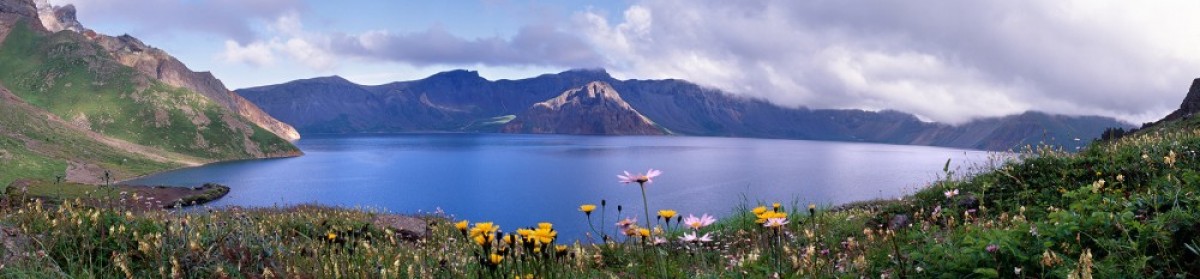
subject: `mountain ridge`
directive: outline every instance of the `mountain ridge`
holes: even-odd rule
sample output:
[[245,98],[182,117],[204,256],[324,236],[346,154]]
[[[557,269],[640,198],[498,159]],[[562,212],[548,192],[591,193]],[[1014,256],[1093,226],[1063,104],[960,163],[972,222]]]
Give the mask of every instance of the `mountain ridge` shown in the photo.
[[[894,111],[838,110],[782,107],[763,99],[740,96],[677,79],[659,80],[617,80],[602,69],[576,69],[517,80],[502,79],[493,81],[479,77],[477,72],[462,70],[445,71],[422,79],[363,86],[340,78],[335,84],[311,85],[311,79],[234,90],[239,94],[304,133],[413,132],[499,132],[505,118],[516,115],[532,105],[555,97],[565,91],[596,81],[609,83],[630,106],[665,130],[681,135],[797,139],[927,145],[992,150],[1014,150],[1026,145],[1043,143],[1071,149],[1081,147],[1108,127],[1127,127],[1131,125],[1110,118],[1057,116],[1041,113],[1028,113],[1007,117],[983,118],[959,125],[925,122],[910,114]],[[1005,124],[1001,130],[990,127]]]

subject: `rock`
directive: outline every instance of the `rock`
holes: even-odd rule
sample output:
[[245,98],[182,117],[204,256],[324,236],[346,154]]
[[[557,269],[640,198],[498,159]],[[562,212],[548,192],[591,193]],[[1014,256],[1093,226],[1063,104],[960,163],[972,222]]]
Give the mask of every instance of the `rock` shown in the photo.
[[414,241],[423,238],[427,235],[429,229],[425,221],[419,218],[408,216],[389,214],[384,214],[376,217],[372,222],[377,227],[392,229],[397,235],[401,239],[408,241]]
[[1200,111],[1200,78],[1196,78],[1193,82],[1179,109],[1173,112],[1158,122],[1172,121],[1190,116]]
[[663,135],[667,133],[648,118],[640,113],[623,100],[617,91],[606,82],[590,82],[583,87],[569,90],[554,98],[535,104],[524,112],[517,115],[515,119],[507,123],[501,128],[501,132],[512,133],[589,134],[602,135]]
[[38,19],[38,11],[35,4],[32,0],[0,0],[0,15],[14,15],[22,18],[33,19]]
[[894,215],[888,223],[888,230],[898,230],[906,228],[911,224],[911,218],[906,214],[898,214]]
[[967,210],[978,209],[980,205],[979,201],[974,195],[970,194],[965,194],[959,196],[957,200],[956,205],[963,210]]

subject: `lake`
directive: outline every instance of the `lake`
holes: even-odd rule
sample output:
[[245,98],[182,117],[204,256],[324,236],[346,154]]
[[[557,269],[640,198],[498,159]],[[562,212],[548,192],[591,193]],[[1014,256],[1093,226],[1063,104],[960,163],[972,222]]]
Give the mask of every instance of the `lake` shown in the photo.
[[[879,198],[895,198],[908,194],[941,176],[944,163],[951,158],[951,168],[962,172],[994,163],[993,153],[933,147],[814,141],[672,136],[594,136],[475,134],[388,134],[380,135],[309,135],[296,143],[307,154],[303,157],[227,162],[176,170],[126,182],[132,184],[193,186],[212,181],[230,186],[233,191],[210,206],[267,206],[312,203],[351,207],[359,206],[401,213],[441,211],[473,221],[495,221],[506,231],[552,221],[563,239],[580,239],[588,227],[583,214],[576,209],[581,204],[608,200],[607,229],[616,221],[615,205],[624,205],[623,216],[643,216],[641,194],[636,184],[626,185],[616,182],[621,171],[644,172],[650,168],[663,170],[663,174],[646,187],[652,216],[657,209],[674,209],[684,215],[707,213],[723,217],[745,201],[828,205]],[[599,227],[599,211],[592,216]]]

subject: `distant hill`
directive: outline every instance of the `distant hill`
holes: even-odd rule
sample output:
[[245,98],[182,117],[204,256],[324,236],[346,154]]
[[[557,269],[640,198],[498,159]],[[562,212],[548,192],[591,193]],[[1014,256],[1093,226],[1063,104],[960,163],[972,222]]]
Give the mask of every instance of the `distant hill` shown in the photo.
[[1034,112],[998,118],[986,118],[955,126],[921,121],[913,115],[892,111],[833,110],[783,107],[763,100],[737,96],[681,80],[616,80],[602,70],[573,70],[526,79],[488,81],[472,71],[455,70],[436,74],[424,79],[371,86],[358,85],[337,76],[299,80],[277,85],[241,89],[236,92],[281,120],[294,126],[302,133],[417,132],[498,132],[510,120],[534,104],[556,97],[563,92],[594,82],[608,83],[632,108],[663,129],[679,135],[797,139],[927,145],[992,150],[1009,150],[1029,144],[1053,144],[1070,149],[1085,145],[1108,127],[1131,127],[1112,118],[1063,116]]
[[[98,184],[104,172],[109,172],[112,179],[123,179],[176,167],[225,160],[299,155],[300,151],[283,137],[299,136],[291,127],[268,116],[251,103],[227,90],[209,74],[193,72],[160,50],[150,48],[130,36],[110,37],[83,28],[78,23],[64,24],[58,19],[39,18],[48,9],[73,22],[73,9],[46,7],[39,11],[30,0],[0,0],[0,74],[0,163],[0,188],[16,178],[27,177],[52,180],[63,175],[67,180]],[[42,24],[47,20],[59,22],[49,27]]]

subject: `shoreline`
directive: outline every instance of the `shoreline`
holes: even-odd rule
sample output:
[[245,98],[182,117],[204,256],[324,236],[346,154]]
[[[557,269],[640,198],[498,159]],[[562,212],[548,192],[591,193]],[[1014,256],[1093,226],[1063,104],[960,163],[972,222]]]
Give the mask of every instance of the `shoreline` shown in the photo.
[[[124,183],[134,180],[150,176],[183,169],[199,167],[205,166],[213,164],[246,161],[260,160],[281,159],[301,157],[306,154],[298,148],[294,154],[270,155],[264,157],[224,160],[217,160],[194,165],[186,165],[152,172],[127,178],[112,181],[112,185],[125,185]],[[186,187],[188,186],[172,186],[174,187]],[[171,186],[173,185],[162,185],[165,186]]]

